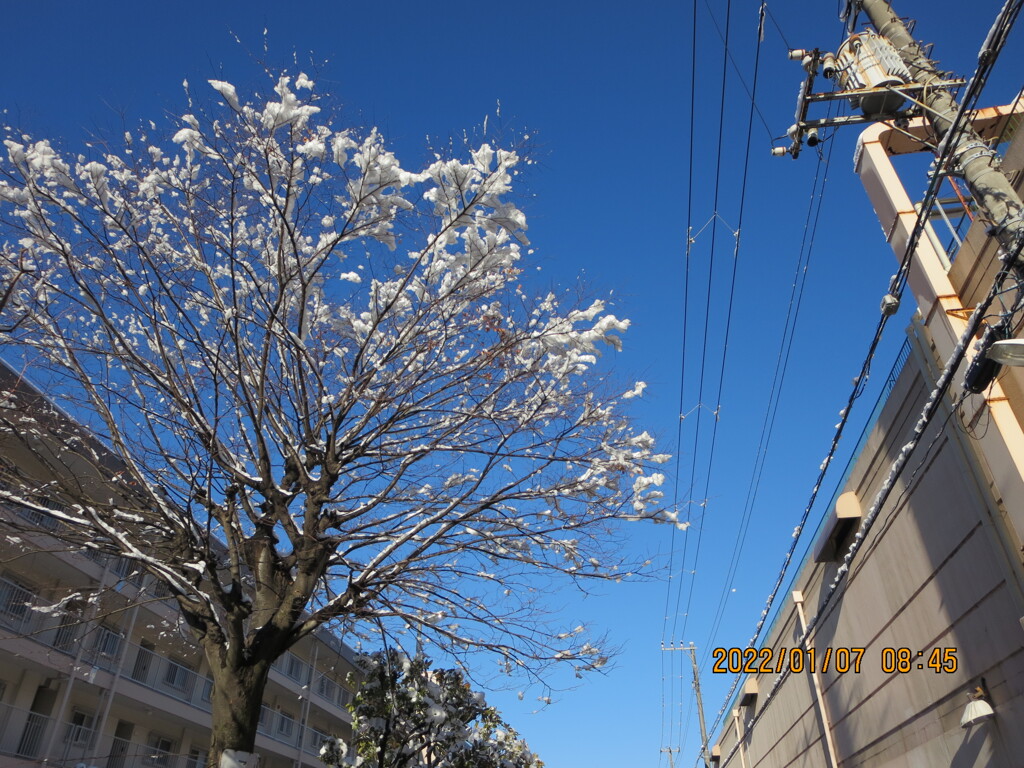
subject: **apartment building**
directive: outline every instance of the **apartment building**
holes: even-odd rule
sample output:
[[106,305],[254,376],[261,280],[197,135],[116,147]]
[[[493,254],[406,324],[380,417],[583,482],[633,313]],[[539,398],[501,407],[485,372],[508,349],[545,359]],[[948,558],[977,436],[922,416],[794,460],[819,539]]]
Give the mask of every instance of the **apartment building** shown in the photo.
[[[925,431],[911,460],[893,482],[892,466],[915,438],[915,427],[973,308],[988,291],[1001,264],[999,247],[954,179],[913,256],[908,285],[918,309],[905,346],[815,536],[813,547],[779,602],[784,602],[754,657],[726,651],[719,664],[743,676],[717,733],[711,735],[710,763],[722,767],[908,768],[912,766],[1016,768],[1024,755],[1024,487],[1024,368],[1007,368],[978,395],[964,390],[962,371]],[[920,150],[925,128],[918,122],[905,130],[877,124],[863,133],[855,163],[897,258],[901,259],[920,210],[905,193],[891,158]],[[1024,135],[1020,105],[978,111],[974,125],[986,140],[1017,135],[1006,150],[1002,168],[1019,190],[1024,184]],[[843,561],[865,516],[878,512],[851,563]],[[995,315],[1014,301],[1010,291],[992,307]],[[875,502],[890,484],[884,503]],[[799,640],[813,623],[806,643]]]
[[[90,553],[61,551],[57,540],[20,534],[0,548],[0,764],[7,766],[94,766],[98,768],[203,768],[207,760],[211,682],[201,655],[179,621],[175,605],[158,586],[134,570],[127,560]],[[283,656],[274,666],[266,692],[257,744],[262,768],[319,766],[318,751],[326,735],[350,736],[351,717],[345,707],[352,697],[350,675],[354,670],[353,652],[333,635],[322,631]],[[47,525],[40,512],[6,506],[0,513],[0,521],[21,515]],[[98,589],[103,593],[99,604],[92,605],[67,596]]]
[[[201,653],[180,620],[175,601],[151,577],[140,572],[130,560],[85,549],[70,549],[57,535],[63,523],[39,509],[0,503],[0,767],[49,765],[73,768],[203,768],[208,760],[212,682]],[[318,752],[326,736],[351,737],[351,717],[345,706],[352,700],[352,675],[356,672],[354,653],[338,637],[322,630],[300,642],[274,665],[266,691],[256,747],[261,768],[297,768],[321,765]],[[17,457],[0,453],[0,460],[17,461]],[[42,504],[56,510],[52,500]]]

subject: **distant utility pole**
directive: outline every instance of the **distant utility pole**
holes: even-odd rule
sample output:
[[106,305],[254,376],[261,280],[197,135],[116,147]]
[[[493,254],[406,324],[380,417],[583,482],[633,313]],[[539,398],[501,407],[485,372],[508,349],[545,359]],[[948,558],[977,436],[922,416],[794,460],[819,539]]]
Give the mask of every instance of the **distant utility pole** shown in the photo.
[[[995,151],[989,148],[969,123],[965,122],[953,137],[951,150],[952,166],[949,170],[962,175],[979,207],[990,222],[990,231],[1007,253],[1013,254],[1024,240],[1024,204],[1005,175],[999,169],[1000,163]],[[949,134],[959,107],[952,94],[947,89],[928,87],[943,81],[943,75],[921,49],[905,25],[886,0],[861,0],[860,5],[879,34],[891,42],[916,82],[924,86],[921,96],[926,116],[941,143]],[[982,49],[981,57],[995,55],[995,49]],[[999,41],[988,39],[987,45],[995,45]]]
[[[701,756],[706,768],[711,768],[707,747],[708,741],[699,677],[699,671],[696,658],[696,647],[692,642],[687,646],[663,646],[662,651],[688,651],[691,658],[693,673],[693,680],[692,684],[695,692],[701,736]],[[662,752],[668,752],[670,757],[670,768],[672,768],[672,750],[663,748]]]

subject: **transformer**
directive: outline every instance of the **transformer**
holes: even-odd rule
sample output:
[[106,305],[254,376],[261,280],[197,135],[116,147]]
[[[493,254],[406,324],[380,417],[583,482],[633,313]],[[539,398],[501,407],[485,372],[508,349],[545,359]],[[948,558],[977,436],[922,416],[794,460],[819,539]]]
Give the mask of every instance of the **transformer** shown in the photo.
[[[843,43],[836,57],[836,75],[843,90],[878,89],[912,83],[913,78],[891,42],[871,31],[866,31],[852,36]],[[877,93],[860,94],[849,99],[854,108],[859,108],[867,116],[894,114],[906,100],[900,93],[881,89]]]

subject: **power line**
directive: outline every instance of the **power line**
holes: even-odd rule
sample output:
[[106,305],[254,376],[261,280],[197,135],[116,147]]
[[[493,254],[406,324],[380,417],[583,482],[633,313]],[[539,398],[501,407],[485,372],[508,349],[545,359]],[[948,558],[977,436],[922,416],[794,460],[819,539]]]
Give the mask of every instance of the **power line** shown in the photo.
[[[728,601],[739,560],[745,541],[774,430],[775,422],[795,337],[817,227],[823,203],[832,148],[831,143],[828,160],[819,157],[804,227],[804,233],[798,256],[787,313],[766,409],[740,524],[740,532],[735,541],[729,566],[705,649],[712,647]],[[707,663],[708,653],[706,649],[701,664]],[[817,190],[820,177],[821,189]],[[820,175],[824,167],[825,176]]]
[[[679,502],[679,483],[682,458],[683,413],[685,409],[685,388],[687,365],[687,349],[690,281],[690,258],[692,242],[691,236],[693,217],[693,174],[689,172],[687,184],[686,223],[686,244],[684,260],[683,290],[684,294],[679,386],[679,418],[676,423],[675,469],[673,487],[673,508],[678,514]],[[695,142],[697,47],[697,25],[698,20],[696,0],[691,0],[692,4],[690,79],[690,97],[688,151],[688,168],[693,169]],[[663,617],[662,642],[664,647],[669,619],[677,533],[677,528],[672,526],[669,554],[669,578],[666,588],[666,603]],[[673,697],[668,714],[668,723],[666,728],[665,691],[666,687],[665,664],[665,654],[662,654],[662,706],[661,743],[666,744],[666,730],[670,738],[673,734],[675,701]],[[685,565],[688,536],[683,541],[682,561]],[[674,659],[670,658],[669,682],[673,678]],[[689,506],[687,506],[687,522],[689,522]],[[661,764],[661,756],[659,752],[659,767]],[[669,696],[674,692],[669,688]]]

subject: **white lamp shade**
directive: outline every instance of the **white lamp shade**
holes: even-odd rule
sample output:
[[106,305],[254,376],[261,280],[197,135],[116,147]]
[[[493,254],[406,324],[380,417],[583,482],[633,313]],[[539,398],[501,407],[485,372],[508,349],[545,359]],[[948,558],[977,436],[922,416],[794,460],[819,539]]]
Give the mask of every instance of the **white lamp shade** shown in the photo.
[[994,711],[990,704],[983,699],[973,699],[967,705],[962,716],[960,723],[962,728],[968,728],[986,720],[994,716]]
[[994,342],[985,353],[986,357],[994,361],[1005,365],[1014,366],[1020,366],[1024,365],[1024,339],[1008,339]]

